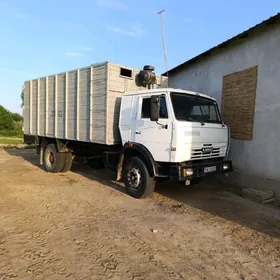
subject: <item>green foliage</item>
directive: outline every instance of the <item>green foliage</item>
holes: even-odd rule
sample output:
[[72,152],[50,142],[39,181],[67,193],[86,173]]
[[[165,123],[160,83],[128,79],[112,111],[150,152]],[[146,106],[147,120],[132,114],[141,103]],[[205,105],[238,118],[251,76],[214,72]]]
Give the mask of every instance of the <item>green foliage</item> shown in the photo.
[[10,112],[4,108],[4,107],[0,105],[0,131],[3,130],[9,130],[13,129],[13,119]]
[[0,105],[0,135],[5,136],[15,136],[22,137],[22,116],[21,116],[17,113],[12,113]]
[[23,107],[24,103],[24,91],[22,88],[21,95],[21,107]]
[[21,130],[9,130],[11,131],[4,130],[0,130],[0,137],[23,137],[23,134]]
[[23,139],[15,138],[4,138],[0,137],[0,144],[13,144],[15,145],[19,144],[23,144]]
[[23,120],[23,118],[20,114],[16,113],[11,113],[11,118],[12,116],[13,121],[18,122],[22,122]]

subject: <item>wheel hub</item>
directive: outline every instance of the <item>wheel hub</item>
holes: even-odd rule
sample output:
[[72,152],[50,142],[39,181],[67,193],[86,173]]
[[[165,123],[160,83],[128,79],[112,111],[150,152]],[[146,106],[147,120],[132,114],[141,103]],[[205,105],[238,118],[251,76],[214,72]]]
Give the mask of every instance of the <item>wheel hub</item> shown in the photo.
[[141,180],[141,176],[140,171],[138,168],[134,167],[130,169],[127,176],[128,182],[130,186],[130,187],[134,188],[138,188],[140,184]]
[[55,157],[52,151],[48,150],[47,149],[45,157],[46,161],[46,165],[50,168],[54,165],[55,161]]
[[54,162],[54,155],[51,153],[50,152],[49,160],[52,165]]

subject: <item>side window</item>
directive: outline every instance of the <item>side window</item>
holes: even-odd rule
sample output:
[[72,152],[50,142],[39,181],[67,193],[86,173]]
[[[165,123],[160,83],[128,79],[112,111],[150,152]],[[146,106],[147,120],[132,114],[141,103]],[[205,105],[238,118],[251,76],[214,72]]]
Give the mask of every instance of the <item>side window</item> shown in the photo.
[[[142,106],[141,117],[142,118],[147,119],[145,118],[150,118],[150,98],[143,98]],[[165,97],[160,97],[160,108],[159,117],[162,118],[168,118],[168,115],[166,101]]]
[[150,98],[143,98],[142,106],[141,117],[142,118],[150,118]]
[[160,107],[159,118],[168,118],[168,114],[166,101],[165,97],[160,97]]

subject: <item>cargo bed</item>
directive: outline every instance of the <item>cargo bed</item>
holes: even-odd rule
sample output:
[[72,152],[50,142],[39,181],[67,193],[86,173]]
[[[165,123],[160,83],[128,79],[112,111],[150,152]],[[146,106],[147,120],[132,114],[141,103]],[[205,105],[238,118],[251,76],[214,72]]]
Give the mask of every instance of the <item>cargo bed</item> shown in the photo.
[[[121,97],[125,91],[135,91],[143,89],[135,84],[135,77],[141,70],[130,68],[109,62],[104,62],[79,69],[52,75],[24,82],[24,134],[29,135],[96,143],[101,144],[112,145],[121,143],[118,125],[119,117],[119,112]],[[159,83],[161,78],[157,76]]]

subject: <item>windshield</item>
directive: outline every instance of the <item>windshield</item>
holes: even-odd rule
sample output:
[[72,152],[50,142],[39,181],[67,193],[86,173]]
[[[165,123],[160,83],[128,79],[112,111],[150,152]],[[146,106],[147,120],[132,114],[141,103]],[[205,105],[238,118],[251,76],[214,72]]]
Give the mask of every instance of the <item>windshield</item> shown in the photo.
[[181,93],[177,93],[173,92],[171,95],[171,99],[174,112],[176,119],[180,121],[187,121],[213,123],[222,123],[216,102],[210,99],[199,96],[195,96],[187,94]]

